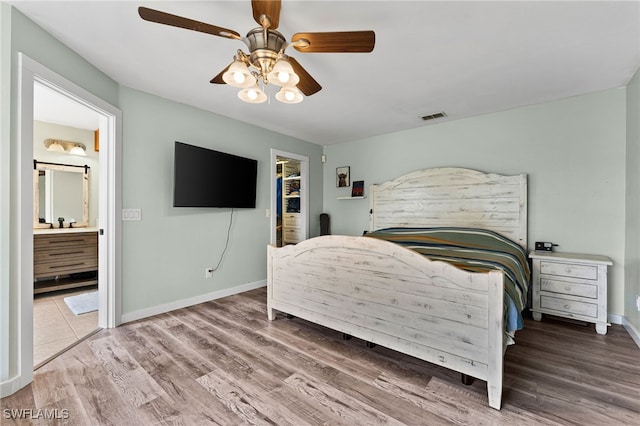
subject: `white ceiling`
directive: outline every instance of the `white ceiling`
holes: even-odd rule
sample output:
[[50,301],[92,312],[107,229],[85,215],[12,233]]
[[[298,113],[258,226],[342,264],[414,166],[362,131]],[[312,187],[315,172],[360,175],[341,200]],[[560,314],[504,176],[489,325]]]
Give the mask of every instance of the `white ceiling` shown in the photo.
[[428,125],[419,117],[442,111],[448,116],[433,123],[479,115],[627,85],[640,63],[640,6],[638,1],[499,1],[495,2],[473,1],[283,1],[279,31],[288,39],[296,32],[360,30],[370,29],[376,31],[376,47],[370,54],[308,53],[289,51],[324,88],[300,104],[286,105],[275,101],[257,105],[247,104],[236,98],[237,89],[224,85],[212,85],[208,81],[231,62],[236,49],[246,49],[242,42],[144,21],[136,13],[141,5],[234,30],[244,35],[255,26],[249,0],[228,1],[95,2],[19,1],[11,4],[121,85],[123,85],[321,145],[343,142]]

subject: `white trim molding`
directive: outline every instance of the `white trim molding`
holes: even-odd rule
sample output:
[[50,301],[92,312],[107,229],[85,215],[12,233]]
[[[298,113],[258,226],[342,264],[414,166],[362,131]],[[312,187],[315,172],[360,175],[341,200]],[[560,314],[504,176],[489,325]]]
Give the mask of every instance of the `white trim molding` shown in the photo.
[[612,324],[616,324],[621,325],[619,324],[624,324],[624,317],[620,315],[612,314],[608,314],[607,318],[608,322]]
[[626,317],[621,317],[623,326],[639,348],[640,348],[640,332],[628,321]]
[[164,304],[146,308],[123,314],[122,317],[122,323],[126,323],[165,313],[175,310],[214,300],[252,290],[266,286],[266,280],[262,280],[208,293]]

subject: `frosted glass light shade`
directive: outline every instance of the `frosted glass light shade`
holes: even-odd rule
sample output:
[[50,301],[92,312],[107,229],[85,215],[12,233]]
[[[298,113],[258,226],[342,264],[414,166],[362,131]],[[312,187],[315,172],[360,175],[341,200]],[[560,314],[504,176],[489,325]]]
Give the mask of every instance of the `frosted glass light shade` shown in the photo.
[[47,148],[48,151],[57,152],[64,152],[65,150],[63,146],[57,142],[52,142]]
[[272,70],[268,73],[267,78],[269,82],[275,85],[280,86],[294,86],[298,84],[300,80],[299,76],[295,73],[291,65],[287,59],[282,58],[273,66]]
[[69,150],[69,154],[82,156],[86,156],[86,152],[85,151],[81,146],[77,145],[76,145]]
[[257,82],[256,78],[252,75],[247,66],[242,62],[236,60],[231,64],[229,68],[222,76],[223,81],[231,86],[241,88],[245,88],[249,87],[254,86]]
[[238,93],[238,97],[242,100],[249,103],[264,103],[267,99],[267,95],[259,88],[257,84],[251,87],[245,88]]
[[277,100],[284,103],[293,104],[301,102],[303,98],[302,94],[298,88],[294,86],[286,86],[281,89],[277,92],[275,96]]

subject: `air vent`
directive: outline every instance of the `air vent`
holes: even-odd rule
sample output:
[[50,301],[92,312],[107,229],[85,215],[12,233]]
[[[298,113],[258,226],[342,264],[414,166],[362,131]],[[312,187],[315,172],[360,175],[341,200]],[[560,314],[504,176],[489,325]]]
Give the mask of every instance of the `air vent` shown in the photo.
[[422,116],[421,118],[423,121],[427,121],[436,119],[446,117],[446,114],[443,112],[439,112],[437,113],[436,113],[429,115]]

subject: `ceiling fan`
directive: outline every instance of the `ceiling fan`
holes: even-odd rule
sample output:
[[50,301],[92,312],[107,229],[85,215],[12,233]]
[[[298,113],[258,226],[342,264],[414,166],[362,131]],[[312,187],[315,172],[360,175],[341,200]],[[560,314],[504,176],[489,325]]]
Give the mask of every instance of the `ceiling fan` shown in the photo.
[[375,31],[315,32],[294,33],[289,43],[278,30],[281,6],[281,0],[251,0],[253,18],[261,26],[251,29],[244,38],[236,31],[144,7],[139,7],[138,12],[141,18],[148,21],[201,32],[226,38],[243,41],[248,46],[249,54],[238,49],[233,61],[209,82],[216,84],[226,84],[243,89],[237,94],[242,100],[252,103],[260,103],[267,100],[267,96],[257,83],[262,79],[263,85],[271,83],[281,87],[275,98],[284,103],[297,103],[303,100],[302,94],[311,96],[323,88],[294,58],[283,53],[289,47],[294,47],[297,51],[305,53],[334,53],[338,52],[359,53],[367,53],[373,50],[375,42]]

